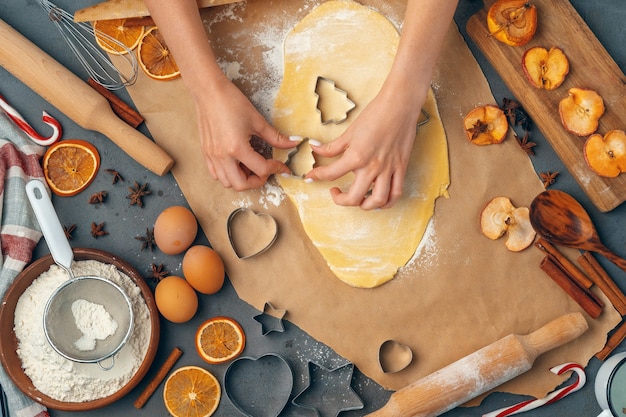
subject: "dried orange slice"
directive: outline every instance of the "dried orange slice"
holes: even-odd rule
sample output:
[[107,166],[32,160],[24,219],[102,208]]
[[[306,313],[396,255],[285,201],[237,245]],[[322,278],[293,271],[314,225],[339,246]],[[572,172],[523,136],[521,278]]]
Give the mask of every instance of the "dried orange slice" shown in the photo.
[[43,169],[45,178],[49,186],[54,193],[61,196],[72,196],[77,194],[88,186],[92,182],[96,175],[100,165],[100,157],[96,148],[90,143],[86,141],[78,139],[71,139],[57,142],[49,147],[42,160]]
[[117,40],[131,50],[137,47],[145,31],[144,26],[125,26],[126,19],[112,19],[108,20],[98,20],[93,23],[96,41],[101,48],[107,52],[112,54],[121,55],[126,54],[128,51],[116,43],[112,42],[110,38]]
[[206,321],[200,325],[196,333],[196,349],[201,358],[211,364],[219,364],[235,358],[240,355],[245,346],[245,335],[240,325],[233,319],[226,317],[216,317]]
[[221,396],[221,389],[218,381],[215,376],[205,369],[195,366],[185,366],[174,371],[165,382],[163,394],[165,406],[170,414],[175,417],[208,417],[212,415],[218,407]]
[[158,27],[153,27],[145,32],[139,44],[138,51],[139,64],[143,70],[149,77],[160,80],[167,80],[176,78],[180,76],[180,72],[176,63],[163,38],[159,32]]

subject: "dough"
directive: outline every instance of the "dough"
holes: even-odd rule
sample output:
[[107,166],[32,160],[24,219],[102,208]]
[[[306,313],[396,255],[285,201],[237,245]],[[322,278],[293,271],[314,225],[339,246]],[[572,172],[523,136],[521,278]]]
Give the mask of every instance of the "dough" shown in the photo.
[[[274,125],[284,133],[316,139],[325,144],[341,134],[379,90],[390,68],[397,50],[400,35],[388,19],[374,10],[351,1],[338,0],[322,3],[295,26],[287,35],[284,46],[284,77],[275,101],[272,116]],[[321,182],[305,183],[300,176],[279,177],[278,181],[297,209],[305,231],[337,277],[352,286],[366,288],[376,287],[390,280],[413,256],[433,215],[435,199],[445,195],[450,181],[446,138],[432,90],[423,109],[430,115],[430,121],[419,128],[405,180],[403,198],[390,209],[367,211],[354,207],[336,206],[328,190],[335,185],[345,190],[352,181],[352,176],[348,175],[333,182]],[[315,92],[318,76],[333,81],[356,105],[344,123],[322,123]],[[345,100],[340,93],[329,99]],[[317,164],[329,163],[318,159]]]

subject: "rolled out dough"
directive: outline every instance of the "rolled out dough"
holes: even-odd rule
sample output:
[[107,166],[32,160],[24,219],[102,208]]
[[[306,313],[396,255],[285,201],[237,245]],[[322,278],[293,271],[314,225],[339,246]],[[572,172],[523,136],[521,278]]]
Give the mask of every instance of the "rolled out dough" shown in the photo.
[[[274,125],[284,133],[317,139],[324,144],[338,137],[376,95],[389,72],[398,46],[399,32],[387,18],[370,8],[351,1],[339,0],[323,3],[306,16],[287,34],[284,45],[284,76],[275,101],[272,116]],[[419,128],[406,175],[402,199],[390,209],[366,211],[359,208],[336,206],[328,190],[335,185],[345,190],[353,180],[350,174],[333,182],[305,183],[299,176],[280,177],[278,181],[297,209],[305,231],[337,277],[352,286],[366,288],[376,287],[392,279],[400,268],[412,258],[427,228],[434,211],[435,200],[441,196],[447,196],[447,188],[450,182],[447,141],[433,93],[430,90],[424,109],[430,116],[430,121]],[[318,76],[334,81],[337,87],[345,91],[356,106],[344,123],[322,124],[315,91]],[[318,165],[329,162],[317,159]]]

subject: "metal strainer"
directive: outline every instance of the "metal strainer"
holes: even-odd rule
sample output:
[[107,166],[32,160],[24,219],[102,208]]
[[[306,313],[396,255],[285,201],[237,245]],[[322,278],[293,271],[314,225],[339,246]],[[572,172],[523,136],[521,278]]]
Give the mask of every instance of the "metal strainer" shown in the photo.
[[[108,370],[114,366],[114,356],[127,342],[132,332],[133,322],[132,303],[125,291],[109,279],[96,276],[84,276],[74,277],[71,268],[73,260],[73,253],[47,191],[43,182],[39,180],[31,180],[26,185],[26,192],[51,254],[56,264],[66,271],[70,279],[57,288],[46,303],[43,320],[45,335],[53,349],[66,358],[75,362],[96,363],[103,369]],[[117,324],[115,332],[102,340],[96,340],[94,348],[86,348],[76,343],[84,335],[77,325],[77,321],[72,310],[72,304],[79,299],[101,306]],[[102,362],[110,357],[110,364],[104,366]]]
[[[104,369],[110,369],[114,363],[113,356],[124,346],[131,334],[133,318],[131,301],[122,288],[109,280],[93,276],[82,276],[69,280],[55,290],[47,302],[44,311],[44,330],[49,343],[59,354],[68,359],[76,362],[91,363],[97,363]],[[117,327],[113,333],[100,341],[95,339],[95,347],[91,349],[83,349],[78,341],[86,337],[76,324],[76,320],[73,310],[73,305],[77,302],[87,302],[102,306],[115,322]],[[110,365],[106,366],[101,362],[111,357]]]

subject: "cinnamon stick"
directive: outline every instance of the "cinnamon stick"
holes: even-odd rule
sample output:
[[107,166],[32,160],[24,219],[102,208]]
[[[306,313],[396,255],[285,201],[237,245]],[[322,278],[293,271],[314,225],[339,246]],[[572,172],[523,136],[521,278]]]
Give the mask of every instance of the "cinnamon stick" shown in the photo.
[[135,408],[139,409],[142,408],[158,387],[183,353],[181,349],[175,347],[165,361],[153,379],[149,383],[134,403]]
[[573,279],[581,286],[588,289],[593,285],[593,281],[587,276],[571,261],[566,257],[553,245],[542,237],[539,237],[534,245],[544,252],[554,257],[561,267],[566,270]]
[[121,119],[134,128],[136,128],[145,120],[138,112],[109,90],[90,78],[87,82],[93,88],[108,100],[112,109]]
[[578,258],[578,262],[591,278],[594,282],[606,296],[614,307],[622,316],[626,316],[626,297],[620,289],[590,252],[586,252]]
[[558,263],[552,256],[548,255],[541,261],[540,268],[556,283],[575,301],[579,304],[588,315],[594,319],[599,317],[602,311],[603,304],[590,291],[579,286]]
[[611,354],[613,350],[621,344],[626,338],[626,321],[622,321],[607,340],[607,342],[602,350],[598,352],[595,356],[600,360],[604,360]]

